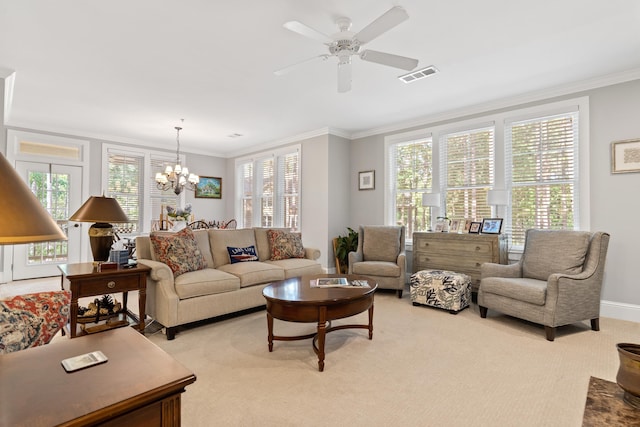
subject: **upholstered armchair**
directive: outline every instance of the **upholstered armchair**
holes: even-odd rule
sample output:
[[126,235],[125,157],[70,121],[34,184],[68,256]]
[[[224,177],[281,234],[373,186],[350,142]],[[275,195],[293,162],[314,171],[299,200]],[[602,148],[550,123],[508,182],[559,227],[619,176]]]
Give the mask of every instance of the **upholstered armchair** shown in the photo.
[[544,325],[547,340],[554,341],[556,327],[583,321],[590,320],[592,330],[599,331],[600,297],[606,256],[610,234],[599,232],[557,230],[539,230],[531,229],[526,232],[524,251],[518,263],[509,265],[486,263],[481,266],[481,278],[478,295],[478,301],[481,317],[486,318],[488,308],[508,315]]
[[359,226],[358,247],[357,252],[350,252],[348,256],[348,273],[368,276],[376,280],[379,289],[392,289],[397,291],[398,298],[401,298],[406,282],[405,226]]
[[0,300],[0,354],[8,353],[49,343],[54,336],[66,325],[70,311],[69,306],[71,295],[70,291],[55,291],[51,292],[42,292],[16,296],[5,300]]

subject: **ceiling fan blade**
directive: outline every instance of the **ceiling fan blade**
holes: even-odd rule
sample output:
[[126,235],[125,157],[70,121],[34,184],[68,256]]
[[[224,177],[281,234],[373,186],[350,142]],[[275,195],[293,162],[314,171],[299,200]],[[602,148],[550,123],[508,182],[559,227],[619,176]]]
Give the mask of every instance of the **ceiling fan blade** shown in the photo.
[[314,57],[301,61],[275,71],[274,72],[275,75],[280,76],[286,74],[296,68],[306,63],[314,61],[320,59],[324,60],[328,59],[330,55],[326,54],[325,54]]
[[399,6],[395,6],[389,10],[372,22],[366,27],[356,34],[354,38],[358,40],[362,44],[366,43],[376,38],[385,32],[391,29],[409,18],[409,16],[405,9]]
[[323,43],[332,43],[333,41],[330,37],[300,22],[296,21],[289,21],[282,25],[289,30],[297,33],[304,36],[312,39],[317,40]]
[[417,59],[401,56],[391,54],[372,50],[365,50],[360,53],[360,58],[366,61],[373,62],[392,67],[410,71],[417,67],[418,63]]
[[346,62],[342,62],[338,64],[338,92],[342,93],[347,92],[351,90],[351,62],[350,61]]

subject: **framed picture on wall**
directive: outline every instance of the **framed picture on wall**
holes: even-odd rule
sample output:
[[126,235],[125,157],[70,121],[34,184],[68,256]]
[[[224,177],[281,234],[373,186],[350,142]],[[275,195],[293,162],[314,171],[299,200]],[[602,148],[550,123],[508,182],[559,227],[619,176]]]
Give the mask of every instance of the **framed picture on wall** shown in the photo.
[[375,170],[365,171],[359,172],[359,190],[371,190],[375,189]]
[[222,180],[220,177],[216,177],[200,176],[200,179],[195,190],[195,198],[221,199],[222,191]]
[[611,144],[611,150],[612,172],[613,174],[621,173],[640,172],[640,139],[634,139],[632,140],[616,141]]

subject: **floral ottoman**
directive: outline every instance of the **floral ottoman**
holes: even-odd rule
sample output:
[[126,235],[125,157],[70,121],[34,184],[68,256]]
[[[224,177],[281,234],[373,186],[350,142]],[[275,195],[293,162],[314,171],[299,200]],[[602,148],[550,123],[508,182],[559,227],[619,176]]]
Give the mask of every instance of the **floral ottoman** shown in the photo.
[[413,274],[410,279],[410,295],[413,305],[424,305],[448,310],[451,314],[456,314],[463,309],[468,307],[471,300],[471,281],[470,277],[464,274],[451,271],[441,270],[422,270]]

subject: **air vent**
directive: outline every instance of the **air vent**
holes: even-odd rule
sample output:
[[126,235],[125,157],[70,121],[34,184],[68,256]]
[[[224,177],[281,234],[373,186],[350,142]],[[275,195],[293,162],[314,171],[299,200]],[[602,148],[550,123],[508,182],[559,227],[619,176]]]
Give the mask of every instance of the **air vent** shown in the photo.
[[425,78],[438,72],[435,66],[429,66],[416,71],[414,71],[400,76],[397,78],[406,83],[411,83],[421,79]]
[[242,135],[244,134],[237,133],[234,133],[227,135],[229,138],[236,138],[244,136]]

